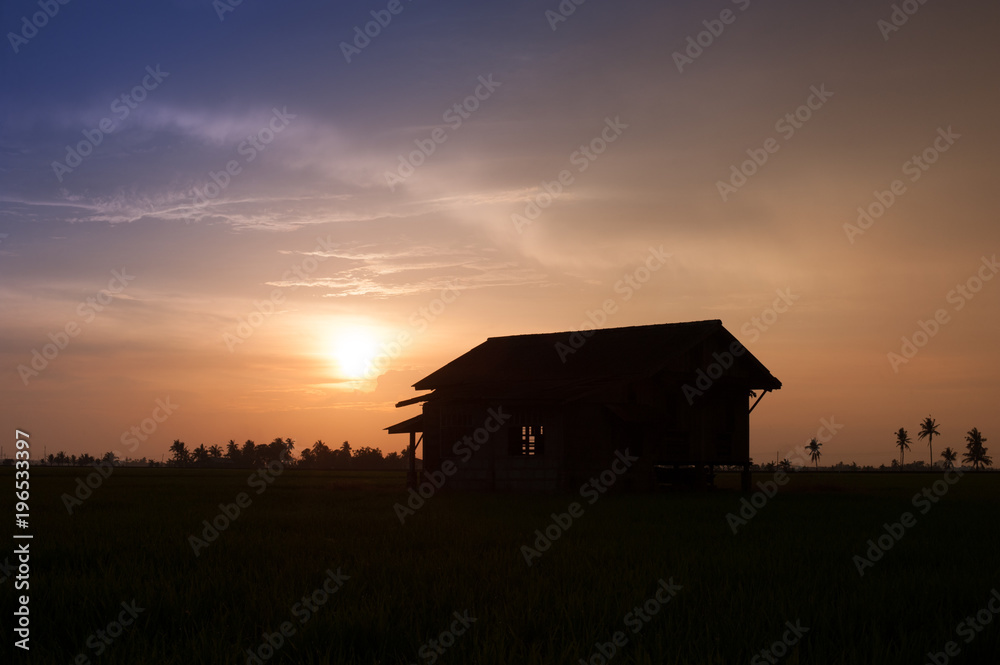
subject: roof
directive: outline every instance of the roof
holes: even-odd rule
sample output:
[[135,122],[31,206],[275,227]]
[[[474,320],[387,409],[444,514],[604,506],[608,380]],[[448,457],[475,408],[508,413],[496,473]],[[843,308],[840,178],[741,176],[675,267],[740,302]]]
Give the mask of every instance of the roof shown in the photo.
[[[722,326],[721,320],[701,321],[551,333],[492,337],[414,384],[416,390],[432,390],[452,388],[523,387],[527,384],[537,388],[557,389],[561,387],[585,390],[609,381],[650,376],[668,368],[684,365],[685,353],[703,345],[724,350],[738,340]],[[773,390],[781,387],[781,383],[747,350],[737,361],[746,377],[747,388]],[[405,402],[411,403],[430,397],[425,395]]]
[[422,432],[424,431],[423,424],[423,413],[416,416],[395,424],[389,427],[385,428],[390,434],[399,433]]

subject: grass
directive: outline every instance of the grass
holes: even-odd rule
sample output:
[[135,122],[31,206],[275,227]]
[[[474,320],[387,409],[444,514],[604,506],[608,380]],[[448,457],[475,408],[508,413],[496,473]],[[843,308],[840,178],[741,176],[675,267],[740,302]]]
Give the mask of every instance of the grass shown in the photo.
[[[286,471],[261,493],[247,483],[250,470],[118,469],[70,516],[60,500],[85,470],[37,468],[32,470],[31,663],[82,663],[240,663],[286,620],[296,629],[267,663],[427,663],[419,649],[451,626],[454,613],[466,611],[477,620],[436,662],[445,663],[579,663],[620,630],[629,640],[610,660],[615,663],[748,663],[797,621],[810,628],[779,663],[922,663],[951,639],[962,651],[952,662],[980,664],[1000,651],[1000,617],[967,644],[956,633],[956,624],[985,607],[992,589],[1000,587],[1000,474],[967,474],[924,515],[910,502],[913,495],[939,478],[933,474],[797,474],[734,536],[725,517],[741,507],[735,476],[722,475],[716,492],[605,496],[592,506],[577,496],[435,495],[401,526],[392,505],[405,499],[402,474]],[[851,559],[909,510],[917,523],[862,578]],[[520,550],[575,500],[585,511],[529,568]],[[244,491],[252,503],[196,557],[187,539]],[[134,600],[144,611],[98,658],[87,639],[119,617],[122,602]],[[636,633],[624,623],[627,615],[656,594],[659,579],[684,587]],[[302,624],[294,607],[322,584],[329,568],[351,578]],[[0,584],[4,607],[13,607],[13,579]],[[8,612],[0,629],[10,645],[12,623]],[[13,514],[12,491],[3,491],[5,514]],[[10,468],[0,471],[3,487],[13,488]]]

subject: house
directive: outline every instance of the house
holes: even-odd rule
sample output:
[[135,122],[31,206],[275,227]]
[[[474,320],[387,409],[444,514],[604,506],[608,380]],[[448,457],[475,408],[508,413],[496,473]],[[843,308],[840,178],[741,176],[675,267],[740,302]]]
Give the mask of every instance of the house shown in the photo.
[[[423,444],[423,474],[447,475],[447,488],[528,491],[572,490],[609,469],[620,451],[636,459],[617,480],[619,485],[638,490],[654,488],[673,471],[710,481],[715,465],[737,465],[743,468],[743,486],[750,487],[749,414],[764,395],[782,385],[718,320],[703,321],[490,338],[414,384],[414,389],[432,391],[396,404],[397,408],[421,403],[422,413],[385,429],[392,433],[410,434],[409,459],[415,458],[417,445]],[[417,479],[411,465],[410,485]]]

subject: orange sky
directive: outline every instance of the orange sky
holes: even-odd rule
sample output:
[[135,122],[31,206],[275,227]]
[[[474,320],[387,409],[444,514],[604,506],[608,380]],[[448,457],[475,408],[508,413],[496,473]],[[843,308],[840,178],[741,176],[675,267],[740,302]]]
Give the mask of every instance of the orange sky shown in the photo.
[[[784,383],[751,416],[752,456],[763,462],[814,437],[824,418],[844,426],[824,447],[823,462],[890,463],[896,429],[910,429],[914,459],[928,457],[916,427],[930,413],[942,424],[933,448],[964,448],[963,435],[975,425],[991,440],[998,436],[1000,280],[993,279],[999,242],[994,191],[998,68],[995,2],[926,3],[894,32],[878,25],[891,17],[892,3],[739,3],[587,3],[553,29],[538,2],[499,7],[409,6],[348,64],[338,44],[369,18],[365,9],[315,8],[292,16],[282,8],[246,4],[220,22],[212,12],[179,4],[147,13],[61,10],[60,18],[4,59],[0,138],[0,283],[3,428],[31,431],[34,445],[72,453],[108,451],[159,459],[175,437],[195,446],[292,436],[300,450],[317,439],[401,450],[406,438],[381,431],[419,408],[393,409],[418,379],[491,336],[576,329],[608,298],[618,305],[608,327],[718,318]],[[51,166],[111,114],[112,102],[145,82],[144,98],[67,174]],[[406,339],[373,380],[355,380],[343,366],[342,352],[377,354]],[[177,408],[130,451],[121,438],[168,398]],[[733,20],[679,72],[677,56],[728,8]],[[893,366],[889,357],[938,313],[941,322],[912,359]],[[638,289],[618,287],[656,248],[671,258]],[[66,343],[36,376],[26,373],[35,350]],[[206,200],[196,200],[214,175],[224,186]],[[151,91],[146,66],[169,72]],[[420,166],[397,182],[401,157]],[[860,206],[875,213],[866,229],[857,228]],[[170,36],[176,25],[190,26],[184,44]],[[106,47],[111,35],[126,35],[113,53]],[[17,7],[6,14],[7,28],[20,22]],[[769,313],[780,293],[792,304]]]

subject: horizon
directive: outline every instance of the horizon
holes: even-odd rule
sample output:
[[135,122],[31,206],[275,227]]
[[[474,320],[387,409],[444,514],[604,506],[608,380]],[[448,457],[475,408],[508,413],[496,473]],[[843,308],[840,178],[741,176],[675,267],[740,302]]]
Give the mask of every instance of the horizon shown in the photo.
[[6,39],[0,106],[0,289],[4,319],[0,426],[31,432],[33,445],[77,455],[125,448],[132,427],[148,436],[127,455],[159,459],[176,438],[194,446],[290,437],[299,451],[319,440],[400,453],[408,441],[383,429],[417,414],[420,406],[393,406],[418,394],[411,385],[491,337],[718,319],[784,385],[763,399],[750,418],[750,455],[760,463],[834,429],[823,443],[823,458],[876,467],[898,457],[893,435],[903,426],[914,440],[906,458],[928,460],[918,426],[930,414],[941,426],[932,448],[965,450],[965,433],[976,426],[989,441],[1000,434],[998,235],[991,187],[998,130],[992,107],[1000,59],[988,55],[999,9],[994,3],[924,4],[900,20],[889,3],[818,6],[740,1],[658,7],[585,3],[562,15],[556,2],[469,7],[459,3],[401,3],[389,14],[386,2],[346,7],[171,2],[157,7],[61,5],[34,33],[27,27],[39,4],[17,0],[0,10]]

